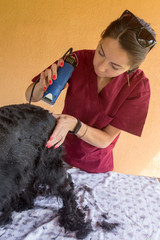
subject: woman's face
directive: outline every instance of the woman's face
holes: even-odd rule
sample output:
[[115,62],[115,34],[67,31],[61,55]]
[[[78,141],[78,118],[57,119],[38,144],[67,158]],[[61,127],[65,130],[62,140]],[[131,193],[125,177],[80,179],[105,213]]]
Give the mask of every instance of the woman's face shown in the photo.
[[118,41],[112,38],[107,37],[107,38],[102,39],[99,43],[95,52],[94,58],[93,61],[94,68],[96,75],[102,78],[112,78],[117,76],[129,70],[130,68],[129,58],[126,51],[122,49]]

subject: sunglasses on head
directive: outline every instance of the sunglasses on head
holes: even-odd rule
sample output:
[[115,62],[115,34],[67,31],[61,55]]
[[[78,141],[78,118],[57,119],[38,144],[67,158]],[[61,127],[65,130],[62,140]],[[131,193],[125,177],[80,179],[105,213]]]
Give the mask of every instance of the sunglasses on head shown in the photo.
[[120,19],[122,25],[128,27],[130,29],[136,29],[138,30],[136,36],[136,38],[140,46],[142,46],[144,48],[150,47],[150,50],[156,43],[156,41],[154,37],[140,22],[136,16],[129,11],[127,10],[125,10],[121,16]]

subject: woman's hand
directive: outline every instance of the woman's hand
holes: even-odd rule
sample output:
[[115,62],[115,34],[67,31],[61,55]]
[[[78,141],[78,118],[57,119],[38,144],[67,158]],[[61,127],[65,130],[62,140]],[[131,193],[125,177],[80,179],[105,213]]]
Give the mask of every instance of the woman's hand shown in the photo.
[[51,86],[53,82],[53,81],[57,79],[57,71],[59,67],[63,67],[64,63],[64,61],[62,58],[58,60],[57,65],[56,63],[52,64],[50,68],[47,69],[40,74],[40,77],[39,86],[44,89],[45,92],[50,84]]
[[55,145],[54,147],[55,149],[59,147],[64,141],[69,131],[73,131],[75,128],[77,124],[77,120],[76,118],[69,115],[61,114],[60,115],[56,114],[52,115],[57,119],[57,123],[55,128],[49,140],[46,145],[49,148]]
[[[47,89],[53,82],[53,81],[57,79],[57,73],[58,67],[63,67],[64,63],[64,61],[62,58],[58,60],[57,65],[56,63],[52,64],[50,68],[48,68],[41,73],[40,75],[40,79],[35,88],[33,93],[32,100],[33,102],[37,102],[38,101],[43,97],[44,93]],[[30,100],[30,97],[34,84],[33,82],[27,89],[25,94],[27,102],[28,101]],[[64,89],[70,85],[67,82],[66,85],[65,84]]]

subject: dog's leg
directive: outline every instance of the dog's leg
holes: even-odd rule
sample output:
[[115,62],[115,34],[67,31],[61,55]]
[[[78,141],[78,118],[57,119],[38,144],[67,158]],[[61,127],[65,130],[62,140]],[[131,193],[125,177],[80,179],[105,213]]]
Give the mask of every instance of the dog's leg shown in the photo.
[[18,198],[17,198],[15,203],[14,206],[14,210],[18,212],[19,212],[30,209],[34,207],[34,200],[36,196],[36,193],[33,187],[34,182],[32,181],[25,189],[24,191],[20,193]]
[[86,222],[85,221],[85,214],[79,209],[77,204],[76,199],[74,192],[72,180],[70,175],[68,175],[64,181],[64,186],[59,187],[59,192],[61,197],[63,201],[63,207],[59,210],[60,216],[60,220],[59,218],[60,225],[64,227],[66,231],[67,230],[72,231],[76,231],[76,237],[79,239],[83,239],[92,231],[91,222],[92,221]]
[[12,212],[13,210],[7,203],[2,210],[0,217],[0,226],[3,226],[12,222]]
[[54,148],[46,149],[43,151],[41,162],[43,162],[43,164],[39,165],[37,169],[36,170],[37,179],[41,179],[41,183],[45,183],[50,186],[50,191],[53,196],[56,196],[61,198],[63,202],[63,206],[59,211],[60,218],[59,219],[60,225],[64,227],[66,231],[76,231],[76,236],[78,239],[83,238],[89,234],[92,231],[91,222],[85,222],[85,214],[78,208],[74,191],[74,189],[72,181],[71,176],[67,174],[67,173],[63,166],[62,160],[62,151],[60,147],[59,148],[55,150]]
[[14,203],[15,201],[16,195],[18,192],[17,186],[14,185],[14,178],[13,176],[17,169],[14,167],[11,168],[8,163],[4,164],[1,163],[3,163],[3,159],[1,157],[0,162],[1,162],[0,169],[0,225],[2,226],[6,224],[11,223],[12,219],[12,215]]

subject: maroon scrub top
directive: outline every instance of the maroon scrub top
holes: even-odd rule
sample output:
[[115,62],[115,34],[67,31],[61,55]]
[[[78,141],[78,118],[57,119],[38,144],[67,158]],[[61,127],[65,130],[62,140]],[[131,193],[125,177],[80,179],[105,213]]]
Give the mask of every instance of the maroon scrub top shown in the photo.
[[[95,73],[93,65],[94,50],[82,50],[75,52],[78,59],[78,65],[75,69],[69,81],[69,87],[67,91],[63,113],[66,114],[71,115],[79,119],[86,124],[95,128],[102,129],[109,124],[119,129],[141,137],[142,130],[144,125],[148,110],[150,95],[150,89],[149,82],[142,70],[138,69],[129,75],[130,85],[129,87],[128,84],[127,71],[119,76],[114,78],[103,88],[98,95],[97,80],[97,76]],[[105,172],[113,170],[113,149],[119,137],[119,134],[108,147],[102,149],[93,146],[85,142],[74,135],[68,134],[64,142],[66,153],[64,160],[69,164],[91,173],[96,173]]]

